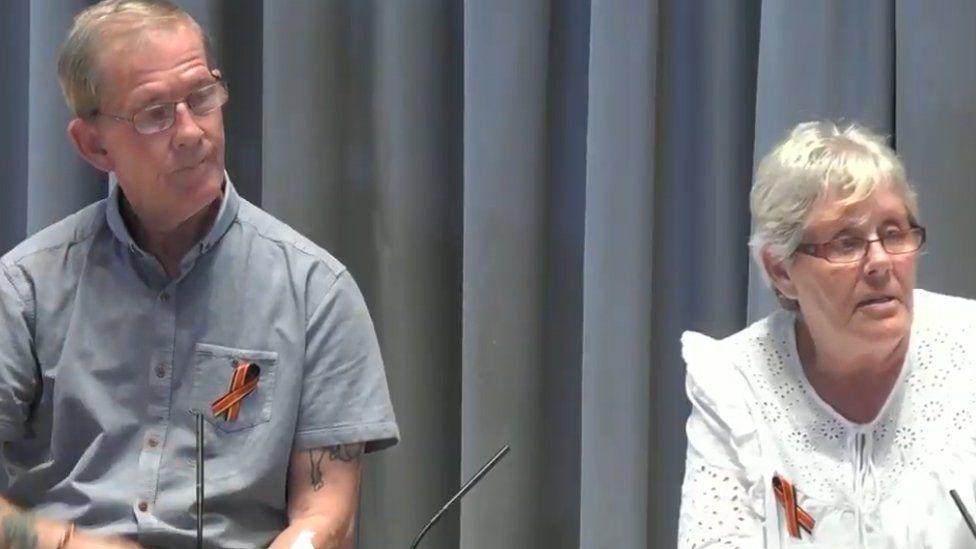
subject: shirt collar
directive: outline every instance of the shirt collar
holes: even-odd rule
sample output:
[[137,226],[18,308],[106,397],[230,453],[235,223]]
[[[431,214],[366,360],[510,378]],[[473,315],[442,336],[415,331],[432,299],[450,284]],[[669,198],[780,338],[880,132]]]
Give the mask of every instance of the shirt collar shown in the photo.
[[[225,170],[224,181],[224,190],[219,211],[211,228],[204,238],[197,245],[198,250],[205,252],[214,246],[227,231],[237,216],[240,204],[240,198],[233,185],[229,176]],[[132,249],[138,248],[122,217],[121,208],[122,193],[113,171],[109,176],[109,196],[107,202],[106,214],[107,222],[114,236],[123,244]]]

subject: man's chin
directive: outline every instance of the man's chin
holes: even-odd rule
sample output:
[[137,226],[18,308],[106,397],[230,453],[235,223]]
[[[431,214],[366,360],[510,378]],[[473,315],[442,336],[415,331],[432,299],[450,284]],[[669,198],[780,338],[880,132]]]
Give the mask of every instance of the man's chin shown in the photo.
[[189,195],[199,199],[208,197],[212,200],[219,196],[223,187],[224,175],[222,168],[211,165],[202,164],[196,167],[172,172],[167,179],[171,188],[185,195]]
[[184,210],[178,215],[171,219],[169,230],[173,230],[188,223],[192,223],[196,220],[205,218],[211,215],[215,215],[216,211],[219,206],[217,200],[220,196],[219,191],[215,198],[201,200],[195,203],[194,208]]

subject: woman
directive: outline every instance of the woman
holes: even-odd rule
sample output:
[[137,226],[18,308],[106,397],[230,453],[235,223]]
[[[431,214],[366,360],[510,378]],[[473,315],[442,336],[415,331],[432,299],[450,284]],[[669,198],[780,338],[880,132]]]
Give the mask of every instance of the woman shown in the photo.
[[976,542],[948,491],[954,488],[968,508],[975,513],[976,446],[972,404],[976,397],[976,302],[914,289],[917,263],[926,232],[919,224],[916,198],[898,158],[879,137],[860,127],[814,122],[800,124],[760,163],[750,201],[755,229],[750,242],[754,256],[778,298],[782,309],[722,341],[687,331],[682,338],[692,412],[687,425],[688,448],[679,527],[679,547],[912,547],[976,547]]

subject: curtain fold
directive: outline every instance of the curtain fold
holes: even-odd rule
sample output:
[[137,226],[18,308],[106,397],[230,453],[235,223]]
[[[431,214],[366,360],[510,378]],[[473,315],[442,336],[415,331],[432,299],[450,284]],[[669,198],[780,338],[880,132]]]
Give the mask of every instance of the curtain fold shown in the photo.
[[511,0],[503,2],[464,2],[464,232],[462,366],[462,473],[471,475],[498,447],[509,443],[513,449],[507,461],[494,472],[492,478],[462,502],[461,545],[467,548],[539,545],[550,532],[540,527],[547,499],[546,471],[549,454],[543,442],[549,432],[542,397],[548,387],[548,371],[543,364],[545,318],[547,178],[547,77],[549,73],[550,2],[543,0]]
[[[382,343],[401,430],[411,432],[394,452],[382,453],[371,464],[365,479],[360,547],[403,547],[458,488],[461,466],[461,245],[462,208],[461,161],[460,8],[440,0],[420,3],[383,3],[376,12],[373,61],[376,91],[372,99],[375,166],[376,209],[366,221],[375,227],[374,243],[368,247],[376,254],[370,289],[374,305],[372,311]],[[454,510],[430,533],[429,547],[456,546],[459,535],[459,510]]]
[[3,206],[0,218],[0,251],[4,252],[10,249],[26,236],[27,222],[27,190],[28,168],[27,164],[29,127],[28,105],[30,98],[28,82],[30,73],[30,11],[27,2],[0,2],[0,50],[3,61],[0,65],[0,117],[4,122],[0,127],[0,167],[2,167],[3,179],[0,185],[0,202]]
[[104,196],[106,187],[97,173],[76,154],[66,134],[66,126],[71,117],[64,101],[58,81],[56,65],[58,48],[75,12],[87,5],[83,0],[39,0],[30,2],[29,19],[29,71],[26,83],[29,100],[19,107],[27,111],[28,123],[26,166],[27,164],[26,185],[26,233],[31,234],[68,215]]
[[[734,3],[673,0],[177,0],[210,32],[232,99],[225,108],[228,169],[242,195],[293,226],[345,262],[363,290],[379,335],[403,441],[398,447],[366,458],[358,534],[360,548],[406,547],[428,518],[504,443],[512,453],[429,534],[424,548],[632,548],[674,546],[685,451],[684,424],[687,412],[679,337],[688,328],[722,338],[777,306],[748,257],[748,196],[754,162],[800,120],[827,118],[857,121],[891,137],[917,187],[931,242],[920,268],[920,287],[976,296],[974,240],[969,211],[975,203],[973,98],[976,94],[974,5],[956,0],[938,8],[911,0]],[[77,157],[64,131],[70,116],[56,81],[55,54],[72,17],[87,0],[16,0],[0,3],[0,254],[30,234],[105,195],[104,179]]]
[[684,391],[684,366],[680,352],[680,336],[683,330],[696,330],[721,338],[741,328],[746,315],[748,209],[755,110],[756,55],[759,44],[759,5],[737,5],[725,2],[686,2],[674,0],[661,3],[658,15],[660,30],[655,145],[657,154],[654,180],[645,183],[654,190],[654,253],[652,261],[650,382],[651,444],[648,522],[650,548],[674,544],[685,452],[684,423],[689,410]]
[[651,393],[650,368],[633,366],[651,363],[652,229],[656,216],[653,192],[655,156],[655,93],[657,85],[658,42],[657,3],[595,1],[592,6],[586,180],[582,418],[581,458],[580,547],[648,547],[650,528],[650,495],[652,451],[649,402]]
[[976,168],[976,155],[973,151],[976,140],[976,74],[972,55],[976,48],[976,33],[972,32],[972,22],[976,20],[976,3],[955,0],[935,5],[919,2],[895,0],[895,29],[897,57],[895,65],[896,79],[895,122],[898,152],[904,160],[909,177],[918,190],[922,223],[928,227],[927,251],[919,263],[919,286],[969,297],[976,294],[976,233],[973,229],[973,209],[976,204],[976,186],[972,183]]

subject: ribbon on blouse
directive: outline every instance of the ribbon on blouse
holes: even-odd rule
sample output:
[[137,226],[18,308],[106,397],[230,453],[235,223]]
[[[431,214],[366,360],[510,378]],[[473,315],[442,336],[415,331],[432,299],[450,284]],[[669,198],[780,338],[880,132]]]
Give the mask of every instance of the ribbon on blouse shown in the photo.
[[774,493],[779,503],[783,506],[786,517],[786,523],[789,534],[795,538],[801,538],[800,528],[804,529],[808,534],[812,534],[815,523],[814,519],[804,510],[800,507],[797,501],[796,488],[784,478],[779,475],[775,475],[772,480],[772,485]]
[[250,394],[256,389],[261,369],[255,364],[243,361],[236,364],[228,392],[213,402],[211,408],[215,417],[223,416],[226,421],[234,421],[238,418],[241,400]]

